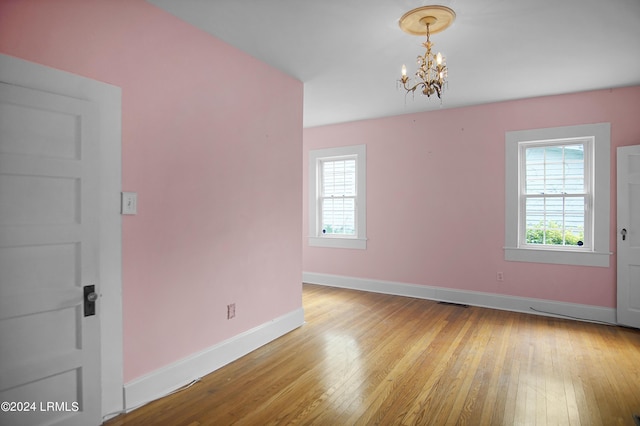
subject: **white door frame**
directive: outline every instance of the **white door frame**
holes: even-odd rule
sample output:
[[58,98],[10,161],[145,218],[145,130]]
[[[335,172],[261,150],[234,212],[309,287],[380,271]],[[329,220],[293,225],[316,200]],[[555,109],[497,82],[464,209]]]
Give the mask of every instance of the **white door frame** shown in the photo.
[[101,350],[102,362],[101,371],[102,393],[101,414],[103,418],[110,413],[116,414],[124,409],[123,398],[123,346],[122,323],[122,233],[120,210],[121,174],[121,88],[6,55],[0,54],[0,81],[11,84],[88,100],[99,104],[99,153],[100,157],[99,176],[100,181],[99,210],[99,250],[98,269],[101,285],[101,297],[98,305],[101,331]]

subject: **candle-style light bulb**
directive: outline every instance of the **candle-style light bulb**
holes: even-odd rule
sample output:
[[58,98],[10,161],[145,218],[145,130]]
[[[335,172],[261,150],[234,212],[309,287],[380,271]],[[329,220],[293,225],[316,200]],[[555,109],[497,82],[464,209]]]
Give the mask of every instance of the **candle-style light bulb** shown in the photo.
[[436,56],[436,61],[437,65],[441,65],[442,63],[443,58],[440,52],[438,52]]
[[403,64],[402,67],[401,71],[402,77],[406,77],[407,73],[407,70],[406,65]]

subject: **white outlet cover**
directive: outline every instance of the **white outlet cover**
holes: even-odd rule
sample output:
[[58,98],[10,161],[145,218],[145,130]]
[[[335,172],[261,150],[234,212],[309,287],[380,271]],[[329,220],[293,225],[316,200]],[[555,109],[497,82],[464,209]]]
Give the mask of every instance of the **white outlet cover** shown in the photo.
[[122,192],[122,196],[121,213],[124,215],[133,215],[137,214],[137,193],[133,192]]

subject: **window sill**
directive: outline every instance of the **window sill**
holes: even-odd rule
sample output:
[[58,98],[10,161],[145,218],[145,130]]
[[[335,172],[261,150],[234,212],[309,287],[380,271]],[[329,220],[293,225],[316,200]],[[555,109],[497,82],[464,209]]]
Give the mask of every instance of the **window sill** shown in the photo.
[[318,247],[342,248],[355,249],[366,249],[366,238],[351,238],[329,237],[309,237],[309,246]]
[[505,247],[505,260],[509,261],[532,262],[537,263],[560,264],[584,266],[605,267],[610,267],[610,255],[613,253],[605,252],[581,252],[557,250],[547,250],[526,248]]

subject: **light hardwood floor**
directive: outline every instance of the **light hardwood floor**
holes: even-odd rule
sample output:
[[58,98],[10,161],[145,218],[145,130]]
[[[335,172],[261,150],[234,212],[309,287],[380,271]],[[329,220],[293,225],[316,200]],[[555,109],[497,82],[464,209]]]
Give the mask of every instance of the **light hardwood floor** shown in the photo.
[[207,376],[190,388],[108,421],[108,426],[157,425],[269,425],[292,424],[342,425],[457,425],[634,425],[633,413],[640,414],[640,330],[473,307],[464,308],[431,301],[304,284],[303,296],[306,324],[298,329]]

